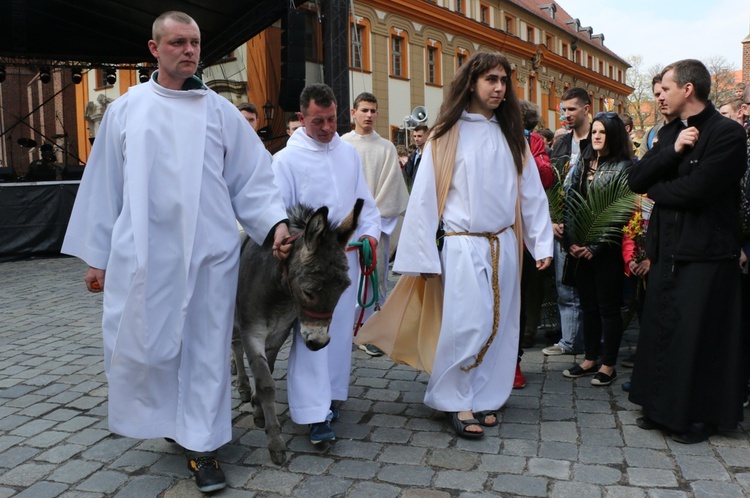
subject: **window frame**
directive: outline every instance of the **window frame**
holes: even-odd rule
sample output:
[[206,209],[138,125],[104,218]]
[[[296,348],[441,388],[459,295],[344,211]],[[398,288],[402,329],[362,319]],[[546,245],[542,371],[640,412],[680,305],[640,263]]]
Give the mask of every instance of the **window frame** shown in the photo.
[[[348,58],[349,70],[367,73],[372,71],[371,63],[370,30],[370,24],[368,20],[363,18],[357,19],[351,17],[349,25],[349,51]],[[353,28],[355,27],[363,33],[359,41],[360,47],[360,61],[361,67],[356,67],[353,65],[354,49]]]
[[[391,28],[390,32],[388,53],[389,57],[389,77],[406,80],[409,80],[409,40],[408,33],[404,30],[396,28]],[[396,39],[400,40],[399,64],[400,68],[400,73],[396,74],[395,69],[396,61],[394,51],[394,42]]]

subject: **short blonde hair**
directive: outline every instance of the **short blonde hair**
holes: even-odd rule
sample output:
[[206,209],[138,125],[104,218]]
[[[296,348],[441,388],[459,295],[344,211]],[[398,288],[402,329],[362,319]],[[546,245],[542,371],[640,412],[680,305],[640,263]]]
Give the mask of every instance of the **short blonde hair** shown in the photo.
[[152,29],[152,39],[158,43],[163,33],[163,24],[169,19],[182,24],[197,24],[194,19],[185,13],[180,11],[168,11],[163,13],[153,22]]

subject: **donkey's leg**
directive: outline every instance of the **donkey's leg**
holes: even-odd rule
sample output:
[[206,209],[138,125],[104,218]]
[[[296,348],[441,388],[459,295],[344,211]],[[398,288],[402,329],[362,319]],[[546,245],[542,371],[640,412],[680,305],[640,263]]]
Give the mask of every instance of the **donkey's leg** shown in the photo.
[[243,402],[249,402],[252,397],[252,389],[245,369],[244,360],[244,353],[242,337],[242,333],[239,326],[235,320],[233,329],[231,345],[232,347],[232,360],[236,368],[236,384],[240,397]]
[[[281,436],[281,427],[275,412],[275,382],[272,376],[265,354],[265,345],[256,338],[243,336],[244,343],[251,347],[248,351],[250,366],[255,383],[255,394],[253,402],[254,412],[254,420],[258,426],[258,416],[262,414],[264,420],[269,452],[273,462],[280,465],[285,461],[285,455],[286,447]],[[266,331],[258,332],[262,334]]]

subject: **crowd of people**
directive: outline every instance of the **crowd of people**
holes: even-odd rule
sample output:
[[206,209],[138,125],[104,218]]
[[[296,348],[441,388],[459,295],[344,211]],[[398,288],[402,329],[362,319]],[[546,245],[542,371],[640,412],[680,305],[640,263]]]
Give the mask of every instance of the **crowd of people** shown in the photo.
[[[632,118],[606,110],[593,115],[588,91],[573,86],[561,98],[565,124],[560,130],[538,129],[539,109],[517,97],[508,60],[500,54],[476,53],[457,70],[433,127],[421,125],[412,131],[414,150],[398,148],[375,132],[379,104],[373,93],[361,93],[350,108],[354,130],[340,137],[336,130],[338,103],[330,87],[318,83],[303,89],[299,111],[287,121],[288,144],[272,158],[254,132],[259,111],[249,103],[236,107],[207,88],[195,75],[200,55],[200,29],[187,14],[171,11],[156,18],[148,46],[160,66],[147,84],[135,86],[107,109],[77,197],[62,252],[82,258],[89,267],[84,279],[89,292],[104,292],[103,329],[111,431],[133,438],[165,438],[183,448],[199,489],[209,493],[227,486],[215,450],[231,440],[229,353],[240,246],[235,220],[260,245],[263,241],[280,261],[290,254],[286,209],[298,203],[328,207],[331,222],[341,222],[358,198],[365,201],[354,238],[379,249],[381,312],[357,314],[356,285],[361,268],[355,252],[349,252],[350,278],[355,283],[342,296],[332,318],[329,346],[314,352],[306,348],[297,330],[293,332],[287,379],[290,416],[294,423],[307,425],[312,444],[334,440],[340,402],[348,398],[354,323],[365,320],[359,347],[372,356],[384,353],[429,372],[424,404],[444,414],[456,435],[474,440],[495,424],[512,390],[526,384],[520,366],[523,347],[533,347],[546,270],[553,265],[560,320],[560,341],[542,350],[545,355],[583,354],[583,360],[560,373],[566,378],[592,377],[592,386],[609,386],[614,380],[623,331],[622,306],[625,274],[638,290],[640,332],[632,379],[623,385],[643,411],[638,427],[664,431],[683,444],[703,441],[719,430],[733,430],[742,419],[748,371],[749,283],[740,276],[747,267],[748,217],[747,136],[741,124],[750,114],[750,87],[742,100],[723,103],[718,111],[708,99],[711,77],[701,62],[686,59],[669,65],[652,81],[663,122],[643,134],[637,150],[632,139]],[[611,219],[601,211],[603,233],[594,237],[583,228],[582,206],[590,211],[624,187],[627,201]],[[393,268],[402,276],[386,300],[390,238],[404,216]],[[550,189],[563,200],[560,216],[551,214]],[[406,319],[403,306],[417,301],[419,320]]]

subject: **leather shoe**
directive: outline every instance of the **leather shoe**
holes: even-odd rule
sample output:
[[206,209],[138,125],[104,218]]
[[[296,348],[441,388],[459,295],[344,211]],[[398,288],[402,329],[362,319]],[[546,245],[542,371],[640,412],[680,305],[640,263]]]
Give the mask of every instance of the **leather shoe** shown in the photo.
[[666,427],[660,424],[645,416],[636,419],[636,423],[638,427],[644,430],[666,430]]
[[716,431],[715,427],[709,424],[701,423],[692,423],[687,431],[679,433],[672,434],[672,439],[677,442],[684,444],[696,444],[708,440],[710,436],[714,435]]

